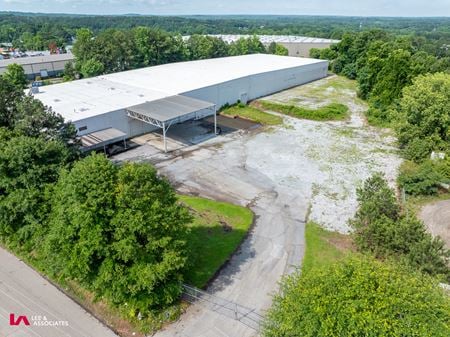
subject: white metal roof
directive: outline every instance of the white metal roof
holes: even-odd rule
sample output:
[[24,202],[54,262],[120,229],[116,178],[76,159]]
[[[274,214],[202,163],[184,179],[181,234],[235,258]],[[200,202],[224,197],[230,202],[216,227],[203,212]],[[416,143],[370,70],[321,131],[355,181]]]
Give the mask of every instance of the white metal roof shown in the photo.
[[[264,44],[269,44],[273,42],[280,43],[305,43],[330,44],[339,43],[340,40],[320,38],[300,36],[288,35],[256,35],[260,40]],[[237,34],[233,35],[227,34],[222,34],[220,35],[208,35],[211,36],[216,37],[221,39],[225,42],[229,43],[234,42],[242,38],[249,38],[254,35],[241,35]],[[190,36],[184,36],[183,39],[188,39]]]
[[67,61],[74,60],[74,55],[70,53],[64,54],[56,54],[41,56],[20,57],[0,60],[0,68],[6,67],[10,64],[14,64],[14,63],[22,65],[26,65],[44,63],[63,61]]
[[76,121],[109,112],[124,109],[131,106],[183,93],[255,74],[327,61],[313,59],[261,54],[248,55],[174,63],[121,72],[92,78],[41,87],[35,97],[40,100],[46,105],[50,106],[67,120]]

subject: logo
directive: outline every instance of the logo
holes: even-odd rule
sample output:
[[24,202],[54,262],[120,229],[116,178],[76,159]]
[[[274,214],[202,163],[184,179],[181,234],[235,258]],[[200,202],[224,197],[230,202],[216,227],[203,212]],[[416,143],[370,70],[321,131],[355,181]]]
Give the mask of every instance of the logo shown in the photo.
[[63,326],[69,326],[68,321],[57,320],[53,320],[49,319],[44,315],[34,315],[30,316],[30,320],[26,315],[20,315],[16,316],[14,313],[10,313],[9,318],[9,322],[10,326],[17,326],[21,325],[30,326],[30,325],[39,327],[46,326],[54,327]]
[[14,313],[10,313],[9,318],[9,324],[12,326],[17,326],[21,324],[28,326],[30,325],[30,323],[27,317],[28,316],[22,315],[18,316],[16,320],[15,318],[15,314]]

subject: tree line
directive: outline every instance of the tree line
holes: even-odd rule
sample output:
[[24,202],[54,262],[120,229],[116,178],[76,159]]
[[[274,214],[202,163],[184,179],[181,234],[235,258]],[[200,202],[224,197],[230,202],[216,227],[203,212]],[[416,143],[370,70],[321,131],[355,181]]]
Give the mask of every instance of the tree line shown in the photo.
[[50,44],[55,44],[60,47],[70,44],[78,29],[83,28],[88,28],[96,34],[111,28],[122,30],[127,30],[142,26],[159,29],[183,35],[206,34],[256,34],[299,35],[341,39],[346,32],[364,31],[376,28],[397,34],[408,35],[418,35],[434,40],[448,39],[450,35],[450,18],[398,18],[310,16],[278,16],[274,15],[248,16],[243,15],[227,16],[186,16],[182,17],[166,16],[132,16],[55,15],[24,13],[0,13],[0,42],[12,42],[14,46],[30,50],[40,50],[47,49]]
[[68,63],[64,71],[66,80],[77,78],[81,76],[88,77],[106,73],[116,72],[143,67],[182,61],[193,60],[258,53],[269,53],[281,55],[288,55],[287,49],[280,45],[272,44],[266,48],[256,36],[240,39],[235,42],[228,44],[221,39],[212,36],[194,35],[185,40],[179,36],[161,30],[144,27],[139,27],[129,30],[110,29],[95,35],[91,30],[84,28],[77,31],[73,52],[76,58],[76,64]]

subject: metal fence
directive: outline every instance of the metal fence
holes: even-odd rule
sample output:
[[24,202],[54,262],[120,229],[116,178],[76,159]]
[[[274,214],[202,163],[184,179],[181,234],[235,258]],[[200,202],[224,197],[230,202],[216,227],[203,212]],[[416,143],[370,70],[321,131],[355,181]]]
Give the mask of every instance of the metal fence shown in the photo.
[[261,322],[262,322],[263,318],[255,309],[251,309],[246,307],[219,297],[206,292],[200,289],[184,284],[183,285],[183,297],[187,302],[194,303],[199,303],[211,310],[238,321],[252,329],[259,331]]

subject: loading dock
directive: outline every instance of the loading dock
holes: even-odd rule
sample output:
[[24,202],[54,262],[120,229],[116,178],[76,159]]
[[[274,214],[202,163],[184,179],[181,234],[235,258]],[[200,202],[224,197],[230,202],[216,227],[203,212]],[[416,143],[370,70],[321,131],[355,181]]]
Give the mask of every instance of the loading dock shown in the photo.
[[217,134],[216,104],[180,95],[175,95],[169,97],[133,106],[126,109],[128,117],[133,118],[152,125],[161,129],[163,133],[164,151],[167,152],[167,145],[166,134],[171,125],[194,119],[195,120],[202,116],[200,113],[204,110],[212,110],[214,113],[214,134]]

